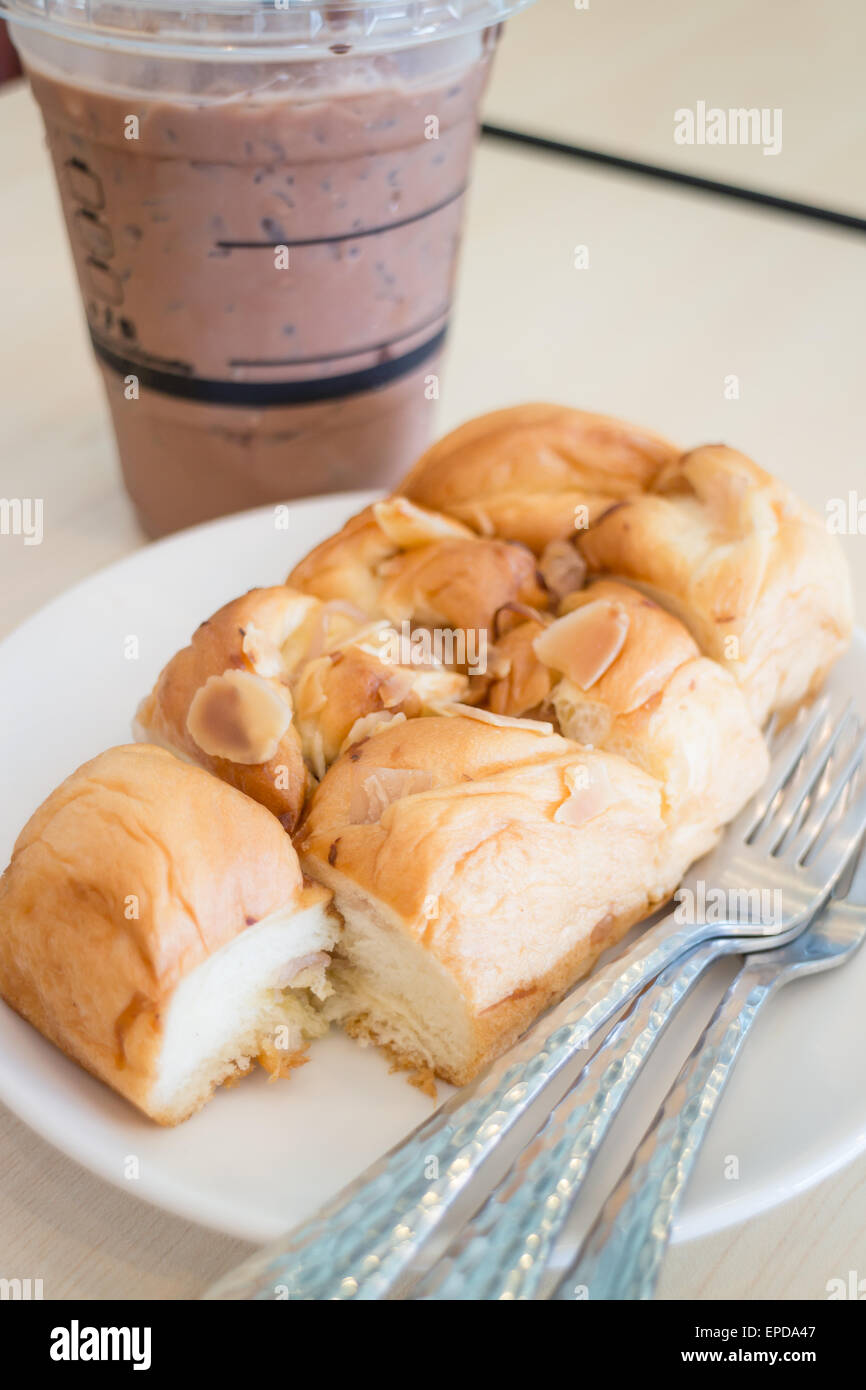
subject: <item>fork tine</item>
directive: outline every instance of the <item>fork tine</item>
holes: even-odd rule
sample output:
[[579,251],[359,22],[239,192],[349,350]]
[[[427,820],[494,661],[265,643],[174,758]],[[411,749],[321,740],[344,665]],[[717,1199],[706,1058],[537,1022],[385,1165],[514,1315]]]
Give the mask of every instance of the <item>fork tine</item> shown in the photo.
[[[866,837],[861,832],[861,839],[858,849],[846,860],[844,869],[839,873],[833,892],[833,898],[837,902],[853,899],[853,905],[862,904],[866,905]],[[856,824],[856,814],[851,821],[851,828]],[[861,812],[866,817],[866,804]],[[863,793],[866,799],[866,784],[864,784]],[[846,832],[842,830],[843,838],[847,838]]]
[[760,823],[778,792],[786,783],[801,759],[807,745],[831,708],[831,696],[825,693],[818,698],[803,718],[796,719],[781,732],[773,749],[768,777],[758,796],[749,803],[729,827],[729,835],[745,840]]
[[[829,791],[837,771],[853,751],[864,728],[860,722],[858,715],[847,720],[843,737],[838,741],[831,757],[818,781],[803,802],[787,833],[786,839],[776,851],[777,856],[783,856],[796,835],[804,828],[815,807],[821,805],[823,796]],[[852,790],[856,783],[860,773],[855,773],[825,820],[822,833],[828,833],[841,819]]]
[[[828,787],[811,807],[803,825],[780,858],[800,865],[815,847],[827,825],[832,811],[846,787],[851,784],[862,764],[866,747],[866,731],[862,731],[853,749]],[[831,886],[838,880],[847,855],[852,851],[866,824],[866,784],[859,791],[818,853],[808,859],[809,873]]]
[[[857,732],[857,721],[850,716],[852,701],[848,701],[838,721],[832,724],[815,747],[808,750],[784,790],[779,804],[771,810],[765,824],[761,825],[749,843],[757,851],[773,855],[796,820],[809,795],[816,792],[816,803],[820,798],[820,782],[844,733]],[[812,813],[810,805],[804,820]]]

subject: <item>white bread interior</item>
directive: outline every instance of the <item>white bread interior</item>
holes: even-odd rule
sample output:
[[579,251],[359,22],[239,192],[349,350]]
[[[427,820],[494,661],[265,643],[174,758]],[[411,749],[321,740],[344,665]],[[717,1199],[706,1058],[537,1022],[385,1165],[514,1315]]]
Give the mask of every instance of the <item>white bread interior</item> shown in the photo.
[[335,875],[333,881],[340,884],[340,901],[345,924],[340,954],[333,957],[330,978],[334,991],[324,1007],[324,1014],[362,1042],[374,1041],[408,1069],[427,1070],[452,1080],[468,1075],[467,1059],[472,1057],[475,1045],[473,1020],[456,980],[423,945],[402,930],[400,919],[383,900],[373,898],[342,877]]
[[660,787],[655,780],[619,757],[575,745],[528,721],[504,721],[482,711],[410,721],[355,746],[334,765],[313,797],[297,842],[305,869],[331,888],[345,925],[331,971],[336,992],[325,1008],[352,1033],[389,1046],[403,1064],[427,1068],[460,1085],[518,1036],[539,1011],[590,968],[597,956],[671,891],[676,881],[665,838]]
[[150,744],[110,749],[76,771],[50,795],[22,830],[0,885],[0,993],[7,1003],[65,1052],[160,1123],[177,1124],[205,1103],[216,1087],[260,1059],[270,1072],[282,1075],[303,1060],[307,1042],[326,1029],[318,1004],[329,992],[324,969],[340,928],[326,888],[305,883],[290,839],[272,814],[222,781]]
[[293,905],[269,915],[227,943],[179,982],[164,1013],[162,1045],[147,1105],[147,1112],[164,1123],[175,1123],[196,1111],[223,1081],[248,1070],[257,1059],[277,1076],[303,1061],[309,1041],[326,1033],[329,1024],[315,1001],[326,1000],[331,990],[326,971],[338,931],[328,892],[312,884]]

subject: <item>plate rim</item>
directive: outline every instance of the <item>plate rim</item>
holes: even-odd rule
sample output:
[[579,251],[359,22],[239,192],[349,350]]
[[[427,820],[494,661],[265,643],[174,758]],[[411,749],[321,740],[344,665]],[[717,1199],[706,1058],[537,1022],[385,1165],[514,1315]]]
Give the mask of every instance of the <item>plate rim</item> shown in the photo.
[[[255,1246],[276,1239],[285,1229],[285,1222],[275,1213],[271,1218],[252,1206],[227,1205],[216,1195],[193,1187],[169,1169],[156,1169],[144,1184],[131,1186],[112,1163],[112,1152],[99,1128],[71,1125],[61,1136],[39,1090],[29,1088],[27,1066],[20,1070],[0,1066],[0,1101],[42,1140],[87,1171],[139,1203]],[[866,1151],[866,1121],[817,1157],[805,1156],[786,1171],[784,1185],[771,1186],[766,1180],[728,1202],[717,1202],[691,1213],[686,1210],[674,1226],[672,1243],[682,1244],[707,1237],[773,1210],[832,1177]],[[85,576],[53,596],[10,629],[0,641],[0,670],[15,659],[15,649],[30,627],[51,618],[55,610],[103,585],[107,577],[154,563],[152,557],[183,550],[192,539],[234,530],[273,514],[276,503],[252,508],[192,526],[145,544]],[[292,512],[334,508],[347,518],[383,494],[381,490],[360,489],[289,500],[286,504]],[[33,1029],[33,1035],[40,1048],[50,1049],[52,1063],[58,1061],[79,1071],[78,1065]],[[856,626],[851,643],[866,654],[866,630]],[[5,1001],[0,1000],[3,1014],[25,1023]],[[150,1130],[152,1124],[130,1107],[130,1113]],[[70,1091],[64,1099],[74,1109],[80,1104]],[[90,1077],[91,1084],[102,1087],[104,1083]],[[56,1081],[65,1084],[62,1068]]]

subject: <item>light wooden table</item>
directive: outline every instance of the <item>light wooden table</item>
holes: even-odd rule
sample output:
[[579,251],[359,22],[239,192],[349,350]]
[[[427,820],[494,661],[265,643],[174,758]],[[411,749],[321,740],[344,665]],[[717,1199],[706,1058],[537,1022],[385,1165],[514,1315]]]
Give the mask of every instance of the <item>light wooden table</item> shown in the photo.
[[[719,180],[756,187],[780,196],[866,215],[866,182],[861,173],[866,140],[866,103],[862,99],[862,55],[866,46],[866,5],[853,0],[725,0],[725,4],[677,0],[538,0],[507,29],[487,99],[488,120]],[[781,151],[767,156],[759,145],[677,144],[673,139],[675,110],[695,107],[698,101],[721,108],[764,108],[781,111]]]
[[[558,399],[631,417],[690,445],[723,436],[784,477],[819,509],[862,484],[862,325],[866,318],[862,239],[849,233],[558,159],[489,144],[479,151],[441,414],[442,428],[483,409],[532,397]],[[0,97],[0,220],[6,239],[0,281],[4,329],[1,348],[0,495],[45,498],[45,540],[26,549],[16,537],[0,537],[0,628],[5,632],[57,591],[143,543],[117,478],[107,416],[88,348],[37,115],[22,86]],[[0,1109],[0,1277],[43,1277],[46,1297],[191,1297],[243,1255],[248,1247],[151,1209],[83,1172]],[[823,1298],[828,1279],[866,1270],[866,1156],[838,1175],[745,1226],[671,1250],[661,1293],[669,1298]],[[866,551],[860,536],[845,539],[860,596],[866,591]],[[805,197],[811,172],[807,158],[788,186]],[[497,78],[491,116],[503,120],[503,87]],[[574,246],[589,247],[589,269],[574,269]],[[734,373],[740,380],[739,399],[726,399],[724,379]]]

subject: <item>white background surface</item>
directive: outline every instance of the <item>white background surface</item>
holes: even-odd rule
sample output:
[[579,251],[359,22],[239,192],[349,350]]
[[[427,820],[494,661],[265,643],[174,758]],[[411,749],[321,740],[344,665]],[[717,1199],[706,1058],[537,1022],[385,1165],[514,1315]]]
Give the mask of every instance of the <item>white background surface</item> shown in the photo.
[[[863,487],[863,324],[866,318],[862,236],[573,162],[489,144],[478,157],[441,413],[442,428],[492,405],[543,396],[629,416],[689,445],[719,437],[750,451],[816,505]],[[856,55],[860,5],[739,1],[720,6],[592,0],[590,13],[575,13],[565,0],[542,0],[507,35],[487,109],[490,118],[664,162],[702,155],[701,172],[843,207],[863,209],[864,114]],[[3,631],[77,579],[142,543],[117,479],[105,408],[90,357],[36,112],[21,87],[0,97],[0,225],[5,229],[0,294],[4,323],[0,349],[0,494],[45,497],[44,545],[25,549],[17,537],[0,538]],[[191,1296],[241,1256],[246,1246],[150,1210],[81,1171],[5,1113],[0,1113],[0,1245],[4,1277],[44,1277],[46,1296]],[[660,1292],[667,1297],[825,1297],[826,1282],[856,1269],[866,1278],[866,1160],[861,1159],[819,1188],[746,1225],[672,1250]],[[785,105],[785,152],[775,160],[744,149],[688,150],[668,140],[673,108],[703,98],[724,105]],[[866,594],[864,538],[846,537],[862,621]],[[544,80],[528,79],[522,62],[549,53]],[[589,270],[572,269],[574,245],[589,246]],[[740,400],[724,399],[724,376],[740,376]],[[63,716],[65,672],[57,672],[57,719]],[[781,96],[758,77],[777,72]],[[74,679],[99,681],[98,672],[83,670]]]

